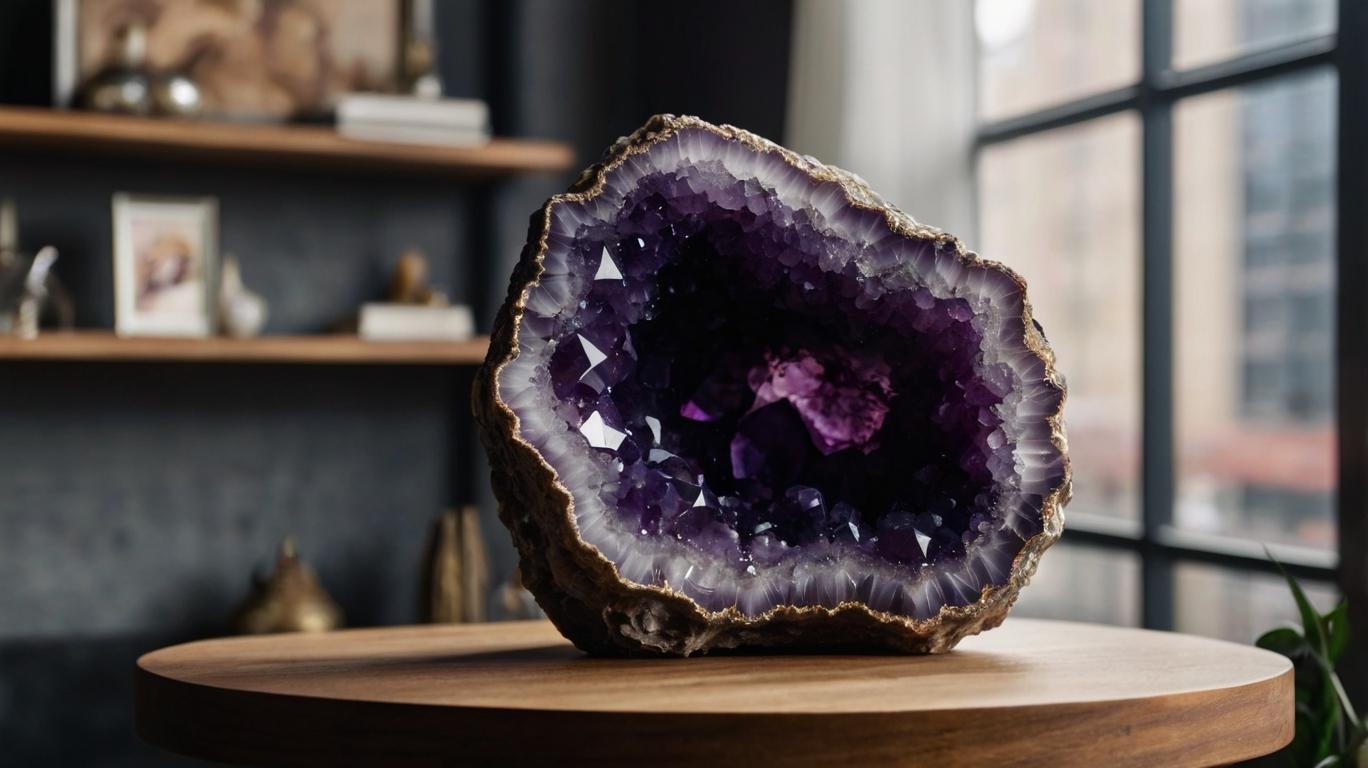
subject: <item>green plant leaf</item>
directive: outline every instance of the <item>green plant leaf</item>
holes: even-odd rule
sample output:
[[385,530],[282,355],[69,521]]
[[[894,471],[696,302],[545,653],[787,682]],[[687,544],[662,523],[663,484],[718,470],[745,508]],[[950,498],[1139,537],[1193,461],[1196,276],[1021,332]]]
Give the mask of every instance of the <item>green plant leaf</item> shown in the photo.
[[1355,727],[1358,722],[1358,716],[1354,707],[1338,676],[1330,666],[1324,665],[1325,682],[1336,698],[1337,709],[1342,711],[1344,715],[1349,721],[1351,727]]
[[1318,735],[1313,760],[1320,760],[1330,755],[1334,752],[1334,730],[1333,721],[1328,719],[1318,723]]
[[1265,552],[1268,557],[1275,565],[1286,581],[1296,603],[1303,627],[1303,632],[1313,651],[1324,657],[1327,655],[1326,641],[1319,612],[1314,607],[1306,596],[1300,585],[1283,567],[1281,563],[1274,557],[1266,545]]
[[[1311,686],[1321,695],[1323,712],[1335,711],[1337,719],[1341,715],[1349,721],[1348,725],[1351,730],[1358,730],[1359,716],[1333,666],[1324,656],[1312,649],[1308,656],[1304,657],[1303,663],[1294,665],[1298,676],[1295,684],[1296,698],[1298,702],[1303,700],[1300,694],[1304,687]],[[1311,664],[1314,664],[1314,676],[1307,678],[1302,677],[1302,667],[1306,667],[1308,672],[1312,672]],[[1342,723],[1337,723],[1340,729],[1342,741],[1344,732]]]
[[1350,638],[1350,629],[1347,608],[1347,602],[1341,601],[1334,609],[1323,617],[1327,640],[1327,649],[1326,656],[1331,665],[1336,665],[1349,646]]
[[1318,736],[1316,758],[1318,760],[1339,752],[1344,748],[1340,702],[1330,679],[1334,673],[1323,669],[1322,676],[1323,680],[1321,688],[1322,699],[1318,727],[1319,731]]
[[1343,765],[1340,755],[1330,755],[1315,764],[1314,768],[1336,768],[1339,766]]
[[1299,611],[1304,628],[1304,633],[1313,651],[1325,657],[1327,651],[1325,638],[1318,613],[1307,597],[1297,581],[1290,576],[1286,576],[1287,580],[1291,589]]
[[1256,642],[1258,647],[1295,659],[1308,653],[1310,649],[1306,639],[1298,630],[1290,626],[1277,628],[1269,631],[1260,636]]

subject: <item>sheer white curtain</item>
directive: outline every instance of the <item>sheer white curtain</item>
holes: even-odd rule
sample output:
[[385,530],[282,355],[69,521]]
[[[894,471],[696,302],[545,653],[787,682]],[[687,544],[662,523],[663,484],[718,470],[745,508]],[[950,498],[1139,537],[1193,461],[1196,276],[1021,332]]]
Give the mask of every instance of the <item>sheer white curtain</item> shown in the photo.
[[786,143],[792,148],[861,175],[879,193],[921,222],[956,233],[974,247],[973,184],[971,157],[975,105],[973,4],[962,0],[796,0]]

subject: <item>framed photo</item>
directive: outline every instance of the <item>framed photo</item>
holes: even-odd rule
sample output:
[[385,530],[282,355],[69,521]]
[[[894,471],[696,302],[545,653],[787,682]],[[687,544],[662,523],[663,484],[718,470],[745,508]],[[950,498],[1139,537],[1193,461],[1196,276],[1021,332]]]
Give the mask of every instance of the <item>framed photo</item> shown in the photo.
[[360,91],[393,91],[399,85],[405,29],[404,6],[402,0],[88,0],[54,0],[54,103],[66,107],[82,84],[113,60],[120,29],[136,24],[146,29],[146,67],[153,72],[183,72],[200,87],[204,117],[226,120],[273,121],[324,116],[330,112],[341,94]]
[[115,329],[119,335],[184,336],[208,336],[214,331],[216,313],[214,300],[218,272],[217,253],[218,207],[215,198],[183,198],[140,196],[121,193],[113,197]]

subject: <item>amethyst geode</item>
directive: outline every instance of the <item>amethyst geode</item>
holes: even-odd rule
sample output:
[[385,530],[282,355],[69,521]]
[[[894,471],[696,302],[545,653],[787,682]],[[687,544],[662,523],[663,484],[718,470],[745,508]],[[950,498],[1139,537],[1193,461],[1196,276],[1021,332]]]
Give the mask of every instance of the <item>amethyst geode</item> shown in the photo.
[[489,450],[501,513],[521,554],[523,580],[564,635],[589,652],[683,654],[747,645],[942,652],[964,636],[999,624],[1045,548],[1059,537],[1070,478],[1061,420],[1064,386],[1015,273],[964,250],[956,238],[915,222],[877,197],[858,178],[739,130],[689,117],[656,116],[533,216],[529,236],[475,388],[475,409]]

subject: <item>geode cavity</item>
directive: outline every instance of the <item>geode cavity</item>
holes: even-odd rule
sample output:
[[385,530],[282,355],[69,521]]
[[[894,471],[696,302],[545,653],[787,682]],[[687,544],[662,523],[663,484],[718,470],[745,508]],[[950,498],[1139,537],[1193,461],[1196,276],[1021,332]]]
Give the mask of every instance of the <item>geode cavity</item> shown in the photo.
[[858,178],[740,130],[688,117],[656,116],[533,216],[529,236],[475,388],[476,411],[491,458],[501,517],[514,534],[525,583],[564,634],[587,652],[688,654],[724,647],[880,648],[927,653],[947,650],[962,637],[999,624],[1045,548],[1059,537],[1070,478],[1060,415],[1065,389],[1015,273],[964,250],[956,238],[919,224],[878,198]]

